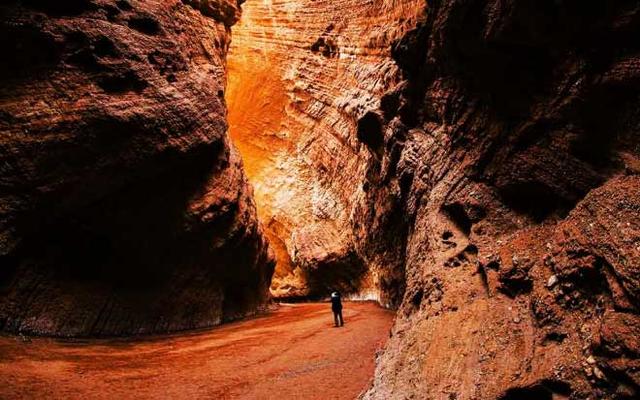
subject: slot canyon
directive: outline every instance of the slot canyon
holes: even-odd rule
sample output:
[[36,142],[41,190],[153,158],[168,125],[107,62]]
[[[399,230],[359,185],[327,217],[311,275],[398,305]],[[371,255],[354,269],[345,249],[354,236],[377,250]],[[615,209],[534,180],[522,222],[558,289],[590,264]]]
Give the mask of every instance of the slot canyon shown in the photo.
[[[640,397],[640,50],[640,2],[633,0],[342,0],[5,0],[0,6],[0,366],[0,398],[82,397],[95,398],[303,398],[524,400],[531,399],[635,399]],[[345,328],[333,330],[330,306],[306,303],[325,301],[334,290],[345,298]]]

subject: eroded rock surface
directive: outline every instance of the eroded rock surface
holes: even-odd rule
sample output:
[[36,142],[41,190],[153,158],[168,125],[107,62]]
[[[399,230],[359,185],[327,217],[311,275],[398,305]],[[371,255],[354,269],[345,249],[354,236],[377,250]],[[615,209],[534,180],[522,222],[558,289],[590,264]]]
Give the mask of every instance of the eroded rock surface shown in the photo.
[[59,335],[115,335],[163,332],[208,326],[253,312],[264,305],[273,266],[238,155],[226,138],[225,77],[224,63],[229,41],[229,26],[238,18],[236,2],[91,0],[56,1],[27,0],[4,2],[0,9],[0,47],[3,54],[0,75],[0,326],[4,331]]
[[[425,9],[422,1],[273,1],[246,3],[246,12],[236,32],[228,91],[232,135],[243,155],[278,263],[272,290],[278,296],[313,296],[335,287],[399,309],[389,344],[380,357],[369,399],[482,399],[635,398],[639,397],[640,218],[639,59],[640,7],[636,1],[433,0]],[[212,324],[250,311],[263,302],[269,275],[267,253],[237,157],[225,139],[223,58],[228,42],[228,27],[237,20],[237,4],[208,1],[117,2],[80,0],[58,3],[31,0],[2,6],[3,54],[1,100],[2,130],[0,228],[2,288],[0,320],[6,329],[71,334],[129,333],[180,329]]]
[[369,155],[354,134],[358,119],[379,103],[380,97],[398,82],[398,70],[389,53],[390,43],[415,26],[423,6],[420,0],[391,1],[387,0],[362,1],[302,0],[298,1],[268,0],[243,3],[243,15],[235,29],[230,51],[228,94],[230,135],[242,154],[248,176],[254,187],[259,214],[276,255],[277,265],[271,291],[277,297],[324,296],[331,289],[339,289],[354,296],[379,299],[386,304],[394,302],[384,293],[381,299],[379,286],[401,286],[401,273],[391,276],[384,260],[366,260],[349,222],[358,198],[362,195],[361,182]]
[[[379,362],[373,386],[364,399],[552,399],[639,398],[640,386],[638,349],[640,292],[640,152],[639,47],[634,38],[640,33],[640,5],[634,1],[598,2],[509,0],[505,1],[442,1],[430,1],[423,24],[394,44],[392,51],[405,80],[383,97],[379,110],[360,124],[365,128],[357,135],[369,149],[367,196],[352,219],[369,245],[383,252],[403,250],[406,287],[391,339]],[[405,232],[405,244],[385,250],[385,237],[377,233],[390,226]]]

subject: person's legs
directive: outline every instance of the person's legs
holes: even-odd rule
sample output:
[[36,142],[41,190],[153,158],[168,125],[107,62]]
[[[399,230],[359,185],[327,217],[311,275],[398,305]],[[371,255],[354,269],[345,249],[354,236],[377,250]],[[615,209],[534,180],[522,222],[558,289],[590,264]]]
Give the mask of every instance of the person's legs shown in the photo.
[[336,327],[339,326],[338,315],[339,317],[338,311],[334,310],[333,309],[334,321]]
[[342,309],[340,309],[338,313],[339,313],[340,326],[343,326],[344,324],[342,312]]

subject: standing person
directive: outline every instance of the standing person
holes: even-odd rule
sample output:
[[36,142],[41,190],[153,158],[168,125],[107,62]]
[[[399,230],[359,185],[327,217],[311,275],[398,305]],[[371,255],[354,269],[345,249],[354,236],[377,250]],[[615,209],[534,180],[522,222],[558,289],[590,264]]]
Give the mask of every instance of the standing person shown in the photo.
[[335,327],[342,326],[344,325],[342,313],[342,306],[340,293],[338,291],[334,291],[331,295],[331,299],[332,309],[334,316]]

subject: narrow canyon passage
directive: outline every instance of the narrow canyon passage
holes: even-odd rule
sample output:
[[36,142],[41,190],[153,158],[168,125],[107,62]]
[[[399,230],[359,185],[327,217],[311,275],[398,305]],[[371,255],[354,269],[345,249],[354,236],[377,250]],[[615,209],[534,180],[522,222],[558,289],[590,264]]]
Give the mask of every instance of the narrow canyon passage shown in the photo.
[[367,388],[373,373],[375,352],[385,343],[394,314],[371,303],[345,303],[345,327],[334,329],[330,311],[325,304],[307,304],[283,305],[275,312],[256,318],[225,325],[209,331],[135,340],[59,341],[48,339],[32,339],[26,342],[17,337],[0,337],[0,399],[33,398],[66,399],[74,398],[95,399],[158,399],[162,398],[181,399],[352,399]]
[[[8,0],[0,2],[0,219],[0,398],[24,398],[28,389],[38,398],[98,397],[279,398],[352,398],[365,389],[361,399],[516,400],[639,399],[640,389],[640,41],[640,2],[633,0],[591,2],[574,0]],[[327,304],[288,306],[259,318],[276,301],[321,298],[338,289],[346,300],[371,299],[383,306],[348,304],[345,329],[333,329]],[[76,340],[72,342],[32,338],[46,336]]]

